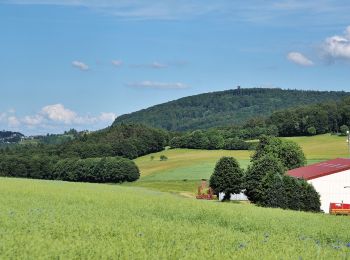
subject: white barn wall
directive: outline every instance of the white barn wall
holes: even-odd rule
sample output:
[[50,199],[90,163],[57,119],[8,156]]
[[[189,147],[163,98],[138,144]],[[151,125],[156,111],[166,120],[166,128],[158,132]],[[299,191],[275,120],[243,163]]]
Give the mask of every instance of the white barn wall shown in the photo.
[[331,202],[338,203],[342,202],[350,204],[350,188],[343,188],[346,186],[350,186],[350,170],[340,172],[336,173],[310,180],[307,181],[312,184],[316,190],[320,195],[321,204],[321,208],[325,213],[329,213],[329,205]]

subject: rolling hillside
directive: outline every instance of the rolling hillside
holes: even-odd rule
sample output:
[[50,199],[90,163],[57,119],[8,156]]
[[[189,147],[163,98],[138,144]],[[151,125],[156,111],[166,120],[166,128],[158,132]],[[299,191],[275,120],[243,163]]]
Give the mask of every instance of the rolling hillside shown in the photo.
[[304,105],[322,102],[330,100],[339,100],[350,95],[349,92],[288,90],[260,88],[250,88],[246,89],[239,89],[208,93],[183,98],[155,106],[129,114],[118,117],[113,124],[118,124],[128,122],[134,122],[146,124],[155,127],[175,131],[181,131],[203,129],[214,127],[243,123],[250,118],[262,116],[264,117],[268,116],[277,110]]
[[[194,194],[201,178],[208,179],[213,172],[216,162],[223,156],[231,156],[237,159],[242,167],[246,168],[250,162],[250,157],[253,151],[202,150],[186,149],[172,149],[137,158],[135,161],[139,168],[141,173],[141,178],[137,182],[124,184],[124,185],[143,187],[161,191],[167,191],[179,193]],[[347,144],[345,141],[346,137],[326,134],[317,136],[303,137],[292,137],[284,138],[298,143],[302,148],[307,159],[307,163],[310,164],[325,160],[339,158],[349,157],[349,152]],[[160,161],[159,158],[162,154],[168,157],[168,161]]]
[[142,189],[111,185],[0,178],[0,259],[97,259],[101,258],[108,259],[348,259],[350,250],[349,218],[277,209],[266,209],[247,204],[221,203],[188,199],[175,195]]

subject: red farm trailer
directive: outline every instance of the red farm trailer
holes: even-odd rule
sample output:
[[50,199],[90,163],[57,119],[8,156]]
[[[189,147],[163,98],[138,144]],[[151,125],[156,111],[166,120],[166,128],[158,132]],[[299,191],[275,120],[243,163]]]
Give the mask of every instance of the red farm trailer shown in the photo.
[[330,214],[335,215],[350,215],[350,204],[338,203],[330,203],[330,211],[329,209]]
[[212,200],[216,198],[217,197],[213,194],[213,190],[209,187],[208,188],[207,181],[204,179],[203,178],[201,184],[198,188],[198,192],[196,197],[197,199]]

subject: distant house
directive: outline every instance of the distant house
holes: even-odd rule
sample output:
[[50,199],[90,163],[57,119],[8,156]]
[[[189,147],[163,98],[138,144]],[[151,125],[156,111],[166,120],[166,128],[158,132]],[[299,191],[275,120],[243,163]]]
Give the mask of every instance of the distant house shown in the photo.
[[321,204],[321,208],[325,213],[329,213],[330,203],[350,203],[350,159],[344,158],[340,158],[332,160],[326,161],[295,169],[288,171],[287,175],[306,180],[307,182],[312,184],[316,190],[320,195]]
[[[245,195],[243,191],[239,194],[230,194],[230,200],[233,201],[248,201],[248,199],[246,195]],[[219,201],[222,201],[225,195],[225,193],[221,192],[219,194]]]

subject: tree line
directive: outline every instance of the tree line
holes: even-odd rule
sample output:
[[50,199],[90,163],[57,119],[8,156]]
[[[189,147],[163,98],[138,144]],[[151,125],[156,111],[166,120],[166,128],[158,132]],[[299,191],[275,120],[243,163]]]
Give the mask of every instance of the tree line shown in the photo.
[[75,139],[59,144],[44,144],[44,143],[24,145],[18,145],[11,148],[0,149],[0,159],[2,155],[16,155],[22,157],[35,155],[46,156],[57,156],[60,158],[88,158],[103,157],[120,156],[130,159],[134,159],[140,156],[163,150],[167,144],[169,139],[169,133],[163,130],[156,129],[137,124],[124,124],[116,126],[112,126],[102,130],[94,132],[80,134]]
[[329,133],[329,132],[338,133],[346,131],[350,125],[350,98],[348,97],[338,101],[331,101],[308,105],[274,112],[266,121],[266,124],[275,126],[278,130],[278,136],[294,136],[311,135]]
[[170,141],[169,145],[173,148],[203,149],[210,150],[224,149],[227,150],[246,150],[254,148],[254,144],[246,142],[236,136],[225,135],[220,131],[212,129],[214,130],[205,131],[203,130],[198,130],[180,135],[173,137]]
[[119,157],[91,158],[86,159],[72,158],[60,159],[56,156],[38,156],[24,157],[10,156],[6,155],[1,157],[0,166],[0,176],[5,177],[14,177],[51,180],[58,180],[78,182],[112,183],[116,183],[128,181],[129,182],[137,180],[140,174],[138,168],[133,161],[125,158]]
[[[0,175],[3,176],[44,179],[59,179],[72,181],[113,182],[133,181],[139,175],[137,167],[131,160],[137,157],[147,154],[163,150],[169,139],[169,134],[165,131],[152,128],[137,124],[121,124],[123,125],[113,126],[96,132],[79,135],[74,139],[60,144],[46,144],[18,145],[11,148],[7,147],[0,150]],[[69,166],[70,172],[64,170]],[[109,171],[114,177],[108,175]],[[105,167],[103,171],[101,169]]]
[[303,180],[286,175],[286,171],[295,168],[305,165],[305,157],[301,149],[297,144],[290,141],[282,141],[276,138],[263,136],[261,139],[256,151],[252,157],[251,163],[245,172],[241,169],[237,161],[231,157],[224,157],[219,160],[210,179],[210,185],[216,193],[223,192],[225,193],[224,199],[229,199],[231,194],[237,194],[244,191],[250,201],[258,205],[266,207],[277,207],[285,209],[320,212],[320,197],[312,185]]
[[220,127],[210,131],[215,131],[225,137],[242,139],[243,140],[256,139],[263,135],[284,137],[295,136],[309,136],[328,133],[346,135],[350,125],[350,97],[348,97],[338,101],[331,101],[297,107],[276,111],[266,118],[262,117],[257,117],[249,119],[242,125]]
[[245,141],[248,140],[257,139],[264,135],[285,137],[292,136],[309,136],[319,134],[331,133],[343,135],[349,130],[350,122],[350,97],[339,101],[331,101],[303,106],[277,111],[267,118],[261,117],[250,118],[242,125],[225,126],[204,130],[198,130],[176,134],[170,141],[171,148],[210,149],[244,150],[254,149],[254,143]]

